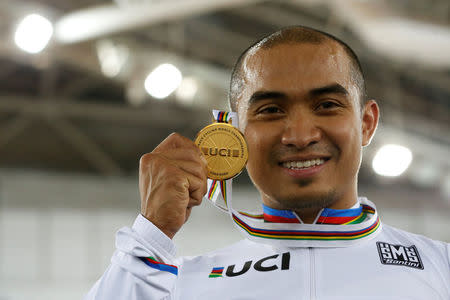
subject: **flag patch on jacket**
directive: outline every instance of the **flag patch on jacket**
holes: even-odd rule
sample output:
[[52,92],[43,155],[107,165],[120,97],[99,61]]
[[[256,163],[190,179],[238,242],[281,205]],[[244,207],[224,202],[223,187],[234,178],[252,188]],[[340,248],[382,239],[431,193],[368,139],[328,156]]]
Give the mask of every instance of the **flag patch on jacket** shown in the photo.
[[210,278],[222,277],[222,272],[223,274],[224,267],[216,267],[215,269],[214,267],[209,275],[209,279]]

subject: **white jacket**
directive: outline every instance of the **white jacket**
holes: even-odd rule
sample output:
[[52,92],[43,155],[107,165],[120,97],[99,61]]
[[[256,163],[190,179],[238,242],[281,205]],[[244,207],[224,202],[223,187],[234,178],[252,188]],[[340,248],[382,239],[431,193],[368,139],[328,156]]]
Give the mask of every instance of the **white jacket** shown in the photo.
[[[370,300],[408,299],[427,300],[450,300],[450,249],[449,244],[400,230],[383,224],[369,239],[364,239],[354,244],[341,247],[292,247],[273,245],[246,239],[235,244],[200,256],[175,258],[175,246],[171,240],[149,221],[140,215],[136,220],[132,228],[122,228],[117,234],[116,243],[117,249],[112,258],[112,263],[86,296],[84,300],[100,300],[123,299],[131,300],[156,299],[206,299],[265,299]],[[327,225],[317,224],[303,224],[320,229]],[[339,228],[350,225],[331,225]]]

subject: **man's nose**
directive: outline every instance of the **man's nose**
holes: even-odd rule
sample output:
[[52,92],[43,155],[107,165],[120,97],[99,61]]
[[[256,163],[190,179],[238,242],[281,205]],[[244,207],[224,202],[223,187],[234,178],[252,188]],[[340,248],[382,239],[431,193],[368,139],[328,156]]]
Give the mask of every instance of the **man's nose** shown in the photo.
[[319,142],[322,137],[322,132],[315,122],[313,117],[307,116],[304,114],[293,116],[287,119],[283,133],[281,139],[282,144],[294,146],[301,149],[316,143]]

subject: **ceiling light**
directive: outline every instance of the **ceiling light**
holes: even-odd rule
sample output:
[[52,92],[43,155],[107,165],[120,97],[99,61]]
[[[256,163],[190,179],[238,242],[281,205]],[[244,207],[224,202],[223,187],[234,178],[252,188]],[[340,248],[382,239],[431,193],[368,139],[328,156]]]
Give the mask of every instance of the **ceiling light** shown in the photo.
[[399,145],[389,144],[380,148],[376,154],[372,162],[372,166],[375,172],[380,175],[385,176],[399,176],[407,169],[410,164],[412,160],[412,155],[411,151],[407,148]]
[[97,53],[99,60],[102,72],[105,76],[110,77],[114,77],[118,75],[126,63],[129,56],[129,52],[128,48],[122,45],[115,45],[112,41],[108,40],[102,40],[96,43]]
[[182,80],[182,74],[174,65],[170,64],[161,64],[152,71],[147,77],[144,84],[146,91],[153,97],[159,99],[163,99],[170,95],[174,91],[178,88]]
[[35,14],[32,14],[25,17],[20,23],[15,33],[15,37],[14,37],[16,45],[23,50],[29,53],[37,53],[42,51],[46,46],[50,40],[53,33],[53,26],[49,20],[39,15]]

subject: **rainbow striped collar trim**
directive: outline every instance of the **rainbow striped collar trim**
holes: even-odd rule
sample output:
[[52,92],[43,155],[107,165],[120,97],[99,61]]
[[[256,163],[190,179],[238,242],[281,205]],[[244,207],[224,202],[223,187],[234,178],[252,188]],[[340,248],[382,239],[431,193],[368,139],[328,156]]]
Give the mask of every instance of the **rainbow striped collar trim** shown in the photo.
[[366,219],[369,214],[375,214],[375,209],[368,205],[362,204],[358,208],[348,209],[344,209],[340,210],[327,208],[323,209],[319,217],[315,223],[318,224],[328,224],[341,225],[358,224],[362,222]]
[[252,236],[269,239],[294,240],[353,240],[360,239],[369,235],[377,230],[381,223],[379,217],[373,223],[366,227],[356,230],[335,230],[337,231],[329,230],[272,230],[253,227],[247,224],[241,219],[237,215],[233,214],[233,219],[238,226],[239,226]]
[[[330,224],[339,225],[358,224],[362,222],[366,219],[368,214],[374,214],[374,209],[368,205],[361,205],[357,208],[345,209],[336,209],[326,208],[321,211],[319,215],[314,224]],[[265,222],[278,223],[302,223],[300,218],[292,211],[288,210],[280,210],[271,208],[263,204],[263,218]]]
[[292,211],[288,210],[281,210],[272,208],[267,206],[263,204],[263,218],[265,222],[280,223],[301,223],[299,219],[296,214]]
[[250,240],[267,243],[274,245],[279,245],[291,247],[346,247],[374,237],[381,231],[382,224],[375,207],[373,203],[364,198],[360,198],[360,207],[342,210],[330,209],[323,209],[314,224],[307,224],[301,223],[297,217],[292,211],[284,210],[276,210],[269,208],[263,206],[264,210],[263,219],[256,218],[233,210],[230,214],[235,224]]

